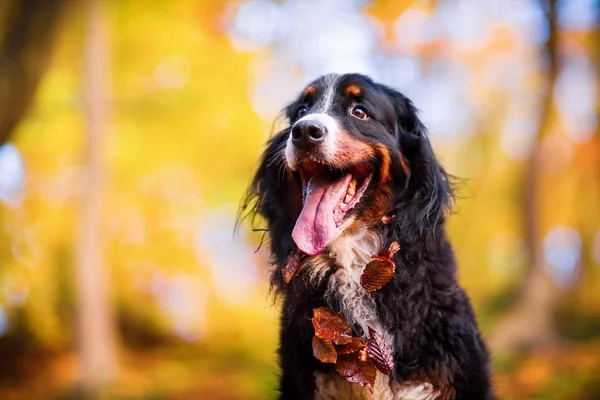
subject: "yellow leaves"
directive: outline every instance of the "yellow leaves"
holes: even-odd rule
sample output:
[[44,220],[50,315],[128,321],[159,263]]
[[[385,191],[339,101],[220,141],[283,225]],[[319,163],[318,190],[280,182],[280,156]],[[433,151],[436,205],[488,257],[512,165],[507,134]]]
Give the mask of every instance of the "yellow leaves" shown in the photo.
[[395,39],[395,21],[400,15],[417,2],[416,0],[375,0],[371,2],[370,6],[366,8],[366,12],[377,19],[382,23],[384,30],[384,34],[383,43],[393,43]]
[[402,13],[412,6],[418,1],[414,0],[374,0],[366,9],[367,13],[382,21],[389,21],[397,19]]

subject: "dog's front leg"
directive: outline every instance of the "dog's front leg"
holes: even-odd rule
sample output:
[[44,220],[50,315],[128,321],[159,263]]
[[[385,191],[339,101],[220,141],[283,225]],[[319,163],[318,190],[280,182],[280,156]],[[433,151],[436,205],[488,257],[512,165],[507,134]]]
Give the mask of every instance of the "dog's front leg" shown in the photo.
[[279,360],[282,371],[280,381],[280,400],[310,400],[314,398],[315,388],[315,373],[319,368],[320,363],[312,355],[312,338],[313,334],[312,325],[308,318],[312,316],[312,308],[308,304],[304,305],[294,304],[289,298],[284,303],[280,332]]

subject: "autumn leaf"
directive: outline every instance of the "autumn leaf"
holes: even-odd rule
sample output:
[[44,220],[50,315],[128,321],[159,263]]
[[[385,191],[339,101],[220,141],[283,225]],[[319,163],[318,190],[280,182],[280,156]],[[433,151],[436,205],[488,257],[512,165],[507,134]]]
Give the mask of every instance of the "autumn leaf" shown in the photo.
[[361,361],[366,362],[369,358],[367,348],[362,348],[358,353],[358,359]]
[[385,248],[380,251],[374,258],[388,258],[393,264],[393,258],[396,253],[400,250],[400,245],[395,241],[390,244],[389,248]]
[[363,339],[354,337],[352,337],[350,343],[341,345],[340,346],[336,346],[337,354],[343,355],[345,354],[349,354],[357,352],[366,347],[366,343]]
[[395,265],[389,258],[381,256],[374,256],[373,260],[367,264],[361,276],[360,281],[362,287],[368,292],[373,292],[378,290],[391,280],[395,272]]
[[358,386],[367,386],[372,392],[377,373],[377,369],[373,363],[368,361],[366,362],[359,360],[357,353],[339,356],[336,365],[336,370],[349,382]]
[[393,259],[394,255],[400,250],[400,245],[398,244],[399,243],[395,241],[391,243],[388,250],[389,253],[388,258]]
[[358,373],[360,368],[359,363],[358,357],[354,354],[348,355],[341,355],[339,356],[335,367],[338,372],[342,377],[346,378],[354,375]]
[[371,360],[378,370],[387,375],[392,373],[394,366],[393,356],[389,346],[386,343],[383,337],[376,332],[372,327],[368,327],[369,337],[367,344],[367,352],[370,360]]
[[333,340],[337,344],[349,344],[352,340],[352,334],[351,329],[346,319],[340,314],[326,307],[320,307],[313,310],[314,317],[312,319],[312,323],[315,331],[315,335],[321,338]]
[[287,285],[295,275],[301,264],[300,259],[300,255],[298,251],[293,251],[288,257],[282,268],[282,273],[284,281]]
[[337,359],[337,355],[335,347],[330,339],[324,339],[319,337],[315,335],[312,341],[313,354],[315,358],[319,359],[322,363],[336,363]]
[[396,219],[396,215],[392,215],[390,216],[386,216],[382,217],[382,223],[386,225],[391,223],[392,222]]

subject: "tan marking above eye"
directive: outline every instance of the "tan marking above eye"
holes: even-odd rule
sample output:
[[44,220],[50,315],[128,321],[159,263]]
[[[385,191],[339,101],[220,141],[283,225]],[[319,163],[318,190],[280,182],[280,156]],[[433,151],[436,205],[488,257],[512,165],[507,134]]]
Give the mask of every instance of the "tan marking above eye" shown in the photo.
[[315,95],[317,91],[316,87],[312,86],[308,86],[304,91],[304,95],[311,95],[309,96]]
[[362,93],[362,91],[360,87],[354,84],[350,84],[345,90],[346,94],[354,96],[360,96]]

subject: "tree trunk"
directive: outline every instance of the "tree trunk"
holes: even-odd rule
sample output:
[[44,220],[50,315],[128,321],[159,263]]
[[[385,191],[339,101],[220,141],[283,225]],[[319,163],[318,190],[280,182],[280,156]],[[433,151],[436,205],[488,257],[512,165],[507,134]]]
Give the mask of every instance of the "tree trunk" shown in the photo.
[[85,154],[82,187],[82,203],[75,264],[78,309],[77,316],[77,335],[79,350],[82,389],[87,393],[94,395],[100,390],[109,386],[114,380],[116,372],[116,354],[114,336],[114,322],[108,294],[108,271],[103,260],[102,204],[103,172],[104,168],[103,161],[104,137],[108,111],[107,97],[108,77],[108,64],[107,59],[108,43],[101,15],[100,0],[89,0],[89,24],[85,58],[85,91],[86,131]]
[[7,141],[11,133],[23,117],[33,100],[37,88],[50,59],[53,41],[59,22],[61,13],[64,12],[66,0],[17,0],[4,3],[0,8],[5,14],[3,18],[5,25],[0,52],[0,145]]
[[558,339],[553,322],[553,312],[558,290],[546,272],[542,242],[544,237],[540,231],[539,210],[539,190],[538,185],[540,178],[540,142],[549,130],[552,111],[555,86],[559,68],[558,63],[558,34],[556,0],[547,1],[547,23],[549,35],[545,47],[544,55],[548,62],[548,68],[541,98],[541,106],[539,123],[531,154],[528,160],[523,183],[523,206],[524,228],[529,265],[519,296],[514,306],[500,323],[488,341],[493,350],[511,352],[521,349],[549,346],[556,343]]

